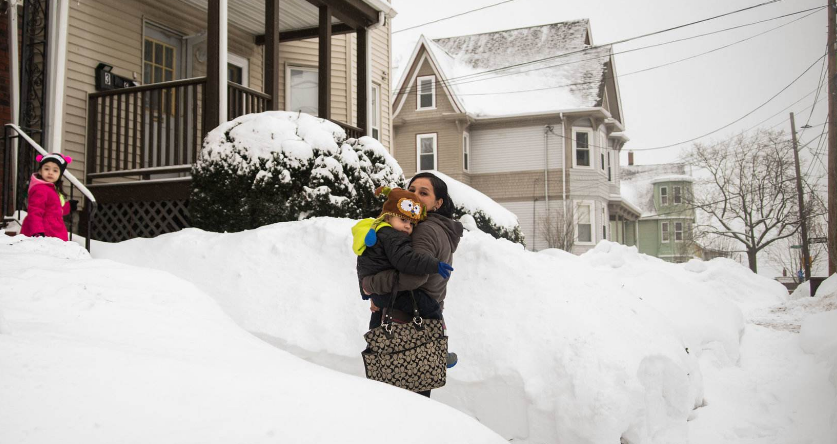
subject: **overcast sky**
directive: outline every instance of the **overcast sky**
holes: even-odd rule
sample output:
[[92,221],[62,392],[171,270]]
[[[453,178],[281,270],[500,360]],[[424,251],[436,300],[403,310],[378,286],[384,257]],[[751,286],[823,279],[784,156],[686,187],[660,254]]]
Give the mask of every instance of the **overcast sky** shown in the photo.
[[[822,9],[813,15],[748,41],[684,62],[619,79],[626,131],[631,140],[624,149],[662,146],[693,138],[721,127],[743,116],[781,90],[825,52],[827,13]],[[422,33],[429,38],[456,36],[553,23],[582,18],[590,18],[594,44],[603,44],[694,21],[761,3],[766,0],[594,0],[581,1],[535,0],[515,0],[509,3],[393,35],[393,56],[412,51],[414,43]],[[616,71],[618,75],[666,63],[713,49],[754,35],[801,17],[797,15],[706,37],[616,56]],[[614,46],[615,52],[695,35],[778,16],[823,5],[822,0],[786,0],[777,3],[679,30]],[[398,13],[391,26],[394,31],[495,3],[502,0],[391,0]],[[818,64],[789,89],[744,120],[703,140],[722,139],[746,129],[780,111],[816,88],[822,65]],[[636,164],[664,163],[677,160],[682,147],[636,153]],[[796,112],[797,129],[807,121],[814,94],[787,110]],[[825,122],[827,100],[822,100],[814,110],[810,125],[819,125]],[[822,126],[816,126],[802,134],[802,143],[819,136]],[[762,124],[769,128],[788,118],[787,111]],[[816,171],[821,174],[825,169],[817,162]],[[810,159],[811,153],[806,148],[802,156]],[[779,127],[789,132],[789,121]],[[623,150],[623,164],[627,158]],[[824,148],[821,159],[825,162]]]

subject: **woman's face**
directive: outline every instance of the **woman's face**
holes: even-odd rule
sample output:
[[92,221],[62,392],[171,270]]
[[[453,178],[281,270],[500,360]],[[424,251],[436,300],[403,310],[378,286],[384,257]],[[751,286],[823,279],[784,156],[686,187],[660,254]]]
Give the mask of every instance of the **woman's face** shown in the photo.
[[427,207],[427,211],[432,211],[440,208],[443,202],[443,199],[437,199],[430,179],[426,178],[416,178],[410,185],[408,190],[413,193],[417,194],[422,203]]

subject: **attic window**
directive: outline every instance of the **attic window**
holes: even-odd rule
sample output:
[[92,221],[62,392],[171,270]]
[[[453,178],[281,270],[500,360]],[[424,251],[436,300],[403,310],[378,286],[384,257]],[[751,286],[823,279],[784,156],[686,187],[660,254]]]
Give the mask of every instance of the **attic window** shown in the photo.
[[682,202],[682,188],[679,186],[675,186],[673,187],[674,191],[674,204],[681,204]]
[[661,187],[660,190],[661,205],[668,205],[668,192],[667,187]]
[[435,109],[435,76],[426,76],[417,78],[417,88],[418,92],[417,101],[417,110],[431,109]]

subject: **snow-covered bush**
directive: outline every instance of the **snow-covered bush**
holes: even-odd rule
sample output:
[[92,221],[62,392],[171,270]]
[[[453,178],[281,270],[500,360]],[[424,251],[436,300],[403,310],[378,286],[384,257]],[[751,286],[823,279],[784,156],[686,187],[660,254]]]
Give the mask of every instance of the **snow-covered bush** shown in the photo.
[[469,186],[437,171],[430,171],[444,181],[448,187],[448,192],[455,205],[454,218],[459,219],[466,214],[473,216],[477,226],[480,230],[491,235],[496,238],[504,238],[516,243],[523,244],[525,240],[516,215],[484,194]]
[[348,139],[343,129],[334,123],[305,114],[280,111],[246,115],[221,125],[207,135],[199,158],[192,170],[193,181],[190,209],[193,225],[207,230],[236,232],[273,223],[322,216],[357,218],[375,216],[379,211],[384,198],[374,196],[374,189],[381,185],[405,187],[403,173],[396,161],[378,141],[372,138]]

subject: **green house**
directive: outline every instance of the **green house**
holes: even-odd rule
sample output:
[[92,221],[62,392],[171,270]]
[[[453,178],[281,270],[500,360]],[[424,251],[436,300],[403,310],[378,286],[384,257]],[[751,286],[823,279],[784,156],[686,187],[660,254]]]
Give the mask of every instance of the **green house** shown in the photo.
[[695,220],[695,211],[690,204],[693,190],[694,178],[687,174],[687,167],[683,164],[662,164],[658,165],[633,165],[623,166],[620,188],[622,197],[643,211],[638,221],[627,223],[625,241],[626,245],[635,245],[640,252],[672,262],[684,262],[695,256],[696,248],[692,231]]

